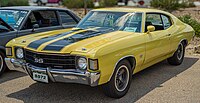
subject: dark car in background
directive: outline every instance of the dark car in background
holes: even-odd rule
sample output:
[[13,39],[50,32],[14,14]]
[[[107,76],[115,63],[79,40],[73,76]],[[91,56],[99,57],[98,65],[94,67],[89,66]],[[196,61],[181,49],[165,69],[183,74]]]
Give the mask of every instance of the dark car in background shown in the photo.
[[60,8],[44,7],[26,6],[22,6],[20,7],[8,7],[0,8],[0,75],[3,73],[6,68],[5,61],[4,62],[5,54],[5,46],[7,42],[14,38],[31,34],[48,31],[62,29],[71,28],[75,27],[80,20],[81,19],[77,16],[71,11],[67,9]]

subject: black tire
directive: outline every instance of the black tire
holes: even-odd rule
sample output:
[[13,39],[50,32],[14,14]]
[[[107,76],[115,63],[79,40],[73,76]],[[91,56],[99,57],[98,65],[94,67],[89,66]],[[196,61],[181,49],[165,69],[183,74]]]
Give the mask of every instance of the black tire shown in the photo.
[[177,50],[176,51],[173,56],[167,59],[168,63],[172,65],[178,65],[182,64],[183,60],[184,60],[185,50],[185,46],[183,42],[181,42],[178,46]]
[[7,67],[4,59],[5,59],[5,57],[4,53],[0,52],[0,76],[3,74]]
[[38,6],[42,6],[43,2],[42,4],[42,1],[38,0],[37,3]]
[[[103,92],[108,96],[114,98],[120,98],[124,96],[128,91],[130,87],[132,76],[132,71],[131,66],[129,62],[130,61],[124,60],[122,61],[117,65],[113,74],[109,82],[107,83],[102,85]],[[123,72],[122,74],[121,71],[123,70],[126,70],[124,71]],[[120,85],[121,82],[121,87]],[[121,81],[120,79],[121,77]],[[123,79],[123,83],[122,81]],[[120,74],[121,73],[121,76]]]

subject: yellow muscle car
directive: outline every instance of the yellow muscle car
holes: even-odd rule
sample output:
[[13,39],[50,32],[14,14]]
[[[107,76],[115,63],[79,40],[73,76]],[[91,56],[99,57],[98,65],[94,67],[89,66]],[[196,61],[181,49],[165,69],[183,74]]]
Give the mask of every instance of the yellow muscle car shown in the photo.
[[183,62],[185,48],[193,37],[194,35],[194,31],[192,27],[182,22],[171,14],[160,10],[139,8],[103,8],[90,11],[73,30],[63,33],[51,33],[51,32],[38,35],[27,36],[15,39],[9,42],[6,46],[7,57],[5,60],[9,67],[18,70],[22,70],[27,72],[33,80],[46,83],[53,82],[78,83],[93,86],[101,85],[106,95],[115,98],[120,98],[126,94],[131,84],[132,75],[154,64],[166,59],[168,60],[169,64],[175,65],[179,65]]

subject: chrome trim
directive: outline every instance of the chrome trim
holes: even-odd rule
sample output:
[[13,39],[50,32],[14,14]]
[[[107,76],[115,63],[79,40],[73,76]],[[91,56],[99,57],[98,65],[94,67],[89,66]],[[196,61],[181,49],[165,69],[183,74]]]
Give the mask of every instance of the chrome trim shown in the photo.
[[23,63],[23,60],[16,59],[10,58],[5,58],[5,60],[7,67],[11,70],[16,70],[21,72],[25,72],[26,74],[26,66],[25,68],[26,65],[24,61]]
[[[122,60],[128,57],[131,57],[136,58],[132,55],[129,55],[125,56],[119,59],[116,63],[111,75],[108,81],[110,81],[110,80],[112,77],[114,73],[115,69],[116,68],[118,63]],[[135,67],[131,69],[133,69],[136,67],[134,66],[132,67]]]
[[64,69],[46,68],[37,67],[32,65],[28,63],[26,63],[22,60],[10,58],[5,58],[6,64],[7,64],[9,69],[14,70],[15,70],[27,73],[32,79],[33,77],[33,71],[44,73],[48,75],[49,79],[53,82],[57,82],[72,83],[78,83],[93,86],[97,86],[99,82],[100,76],[100,72],[93,72],[85,71],[81,71],[77,69],[70,69],[68,70]]
[[[76,83],[88,85],[93,86],[97,86],[99,81],[100,76],[100,72],[90,72],[88,71],[84,72],[76,71],[62,70],[58,69],[44,68],[37,67],[30,64],[27,64],[27,68],[29,73],[27,74],[32,74],[33,71],[39,72],[47,74],[51,81],[53,82],[57,82],[72,83]],[[30,75],[31,77],[32,79],[32,75]]]
[[55,80],[51,73],[48,71],[51,71],[50,68],[47,68],[47,75],[48,73],[50,80],[51,78],[51,81],[55,82]]
[[2,71],[4,63],[3,62],[3,58],[0,54],[0,71]]

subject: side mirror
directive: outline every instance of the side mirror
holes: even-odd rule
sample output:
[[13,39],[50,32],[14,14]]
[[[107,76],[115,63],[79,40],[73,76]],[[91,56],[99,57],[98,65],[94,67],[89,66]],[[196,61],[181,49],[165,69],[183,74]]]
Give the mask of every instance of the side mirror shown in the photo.
[[155,26],[151,25],[149,26],[147,26],[147,31],[148,29],[147,33],[149,33],[155,31]]
[[38,24],[34,24],[32,30],[33,33],[35,30],[35,28],[39,28],[39,25]]

